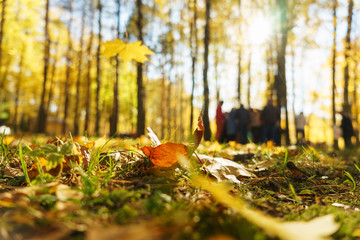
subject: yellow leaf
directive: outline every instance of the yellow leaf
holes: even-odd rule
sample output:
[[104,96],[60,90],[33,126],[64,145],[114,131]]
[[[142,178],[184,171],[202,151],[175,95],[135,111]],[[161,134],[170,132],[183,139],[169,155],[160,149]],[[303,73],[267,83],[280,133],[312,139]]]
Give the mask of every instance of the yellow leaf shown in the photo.
[[106,57],[110,57],[114,56],[120,52],[125,46],[125,44],[122,40],[118,39],[113,40],[115,41],[108,41],[101,44],[105,47],[104,48],[102,52],[102,55]]
[[142,63],[149,59],[145,56],[154,54],[154,52],[150,50],[147,46],[143,45],[141,41],[137,41],[132,43],[125,43],[121,40],[120,39],[116,39],[113,41],[109,41],[105,43],[103,43],[104,49],[102,53],[104,57],[109,57],[117,55],[126,62],[128,62],[132,60],[133,59],[138,62]]

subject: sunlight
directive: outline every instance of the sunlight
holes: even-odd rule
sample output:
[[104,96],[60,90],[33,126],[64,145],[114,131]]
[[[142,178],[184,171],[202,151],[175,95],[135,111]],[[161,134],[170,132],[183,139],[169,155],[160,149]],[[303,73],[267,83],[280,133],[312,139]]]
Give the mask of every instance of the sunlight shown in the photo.
[[251,43],[256,44],[261,44],[269,40],[271,33],[272,26],[271,25],[271,19],[267,18],[266,17],[262,15],[258,15],[258,16],[254,18],[254,20],[250,23],[249,36]]

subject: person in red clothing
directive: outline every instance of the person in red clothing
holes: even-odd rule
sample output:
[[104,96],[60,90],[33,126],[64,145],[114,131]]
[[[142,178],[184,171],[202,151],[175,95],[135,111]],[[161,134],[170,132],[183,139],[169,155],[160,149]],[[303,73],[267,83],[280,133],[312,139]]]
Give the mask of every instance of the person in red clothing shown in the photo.
[[223,111],[222,113],[222,109],[223,101],[219,101],[216,112],[216,126],[217,124],[216,139],[219,143],[222,135],[222,134],[224,126],[225,121],[225,117]]

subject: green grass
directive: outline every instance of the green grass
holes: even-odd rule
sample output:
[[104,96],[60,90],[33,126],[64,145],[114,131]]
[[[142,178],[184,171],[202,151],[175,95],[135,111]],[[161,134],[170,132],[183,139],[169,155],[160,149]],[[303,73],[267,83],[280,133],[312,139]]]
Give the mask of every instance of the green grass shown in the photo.
[[[39,143],[40,147],[32,149],[23,143],[13,146],[6,145],[0,138],[0,151],[3,158],[0,173],[1,192],[11,194],[5,198],[0,194],[0,239],[11,239],[17,236],[26,237],[36,236],[55,226],[59,226],[69,231],[68,239],[85,239],[86,234],[97,226],[138,227],[140,231],[151,236],[156,233],[158,239],[204,239],[214,236],[227,236],[236,239],[269,239],[265,232],[255,225],[248,222],[230,208],[214,200],[209,193],[191,184],[191,175],[188,170],[179,165],[165,171],[158,171],[152,164],[136,147],[138,140],[109,139],[102,145],[92,149],[88,168],[84,170],[84,162],[79,163],[76,158],[80,153],[75,151],[73,138],[59,146]],[[334,239],[352,239],[352,234],[360,225],[359,213],[354,210],[360,207],[358,183],[360,169],[349,157],[348,152],[338,151],[333,160],[342,161],[342,164],[327,166],[319,157],[319,153],[309,149],[298,149],[295,154],[282,147],[274,152],[256,150],[256,161],[269,159],[273,164],[267,170],[255,173],[256,177],[241,180],[243,184],[231,186],[233,196],[243,199],[252,207],[272,216],[286,220],[309,220],[315,217],[333,213],[341,226],[338,232],[333,235]],[[298,179],[293,177],[286,165],[289,161],[294,162],[301,170],[310,173],[311,177]],[[4,173],[6,168],[22,170],[24,176],[9,176]],[[194,174],[210,177],[210,173],[202,171],[203,165],[199,164],[195,169]],[[38,176],[31,180],[28,171],[34,163],[37,167]],[[39,157],[47,158],[50,166],[40,167]],[[346,209],[331,206],[332,203],[342,203],[350,207]],[[120,159],[115,160],[112,154],[117,152],[122,154]],[[222,150],[226,150],[225,144],[220,152],[215,153],[221,158]],[[207,148],[201,148],[202,153],[208,154]],[[19,194],[19,188],[25,192]],[[51,173],[58,168],[59,172]],[[253,163],[250,158],[248,164]],[[59,187],[65,185],[69,188]]]

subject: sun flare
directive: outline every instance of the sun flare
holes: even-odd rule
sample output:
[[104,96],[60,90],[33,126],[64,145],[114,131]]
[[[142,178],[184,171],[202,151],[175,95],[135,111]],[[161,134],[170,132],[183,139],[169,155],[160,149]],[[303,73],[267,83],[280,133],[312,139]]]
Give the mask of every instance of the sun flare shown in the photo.
[[250,40],[253,43],[257,44],[261,44],[269,40],[271,33],[272,26],[271,23],[271,19],[268,18],[264,16],[260,15],[260,16],[255,17],[251,23],[250,24],[249,34]]

